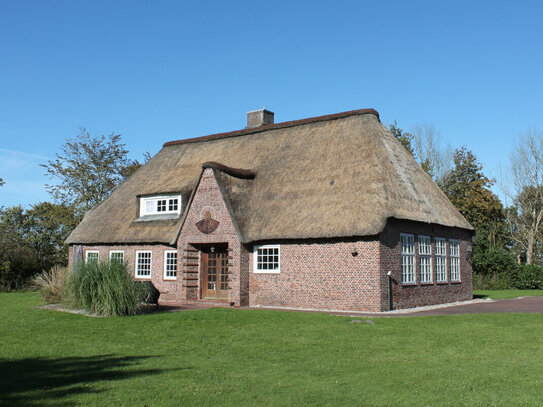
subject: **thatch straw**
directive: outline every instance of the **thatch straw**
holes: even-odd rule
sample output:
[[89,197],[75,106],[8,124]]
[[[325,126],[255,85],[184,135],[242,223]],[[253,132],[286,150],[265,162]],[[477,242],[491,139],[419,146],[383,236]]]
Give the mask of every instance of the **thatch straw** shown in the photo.
[[375,235],[382,231],[388,218],[406,219],[472,230],[470,225],[395,138],[380,122],[373,110],[360,110],[340,114],[266,126],[192,140],[168,143],[162,150],[94,210],[90,211],[68,239],[68,243],[175,243],[181,219],[134,223],[138,213],[138,196],[167,191],[181,191],[184,210],[206,162],[215,162],[234,169],[250,170],[257,174],[255,179],[244,179],[227,174],[216,165],[212,166],[233,213],[243,242],[262,240],[360,236]]

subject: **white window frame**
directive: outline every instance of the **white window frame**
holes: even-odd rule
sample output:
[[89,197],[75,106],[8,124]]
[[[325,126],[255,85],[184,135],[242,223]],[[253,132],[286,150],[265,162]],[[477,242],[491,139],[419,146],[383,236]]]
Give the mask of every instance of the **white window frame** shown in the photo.
[[122,254],[122,262],[124,263],[125,260],[124,255],[124,250],[110,250],[109,253],[109,259],[111,263],[111,261],[113,256],[111,255],[116,254]]
[[449,248],[450,270],[450,278],[451,282],[461,282],[460,252],[460,243],[458,239],[449,239]]
[[[415,243],[414,234],[400,233],[400,238],[401,266],[401,283],[406,285],[411,284],[416,284],[416,274],[417,274],[415,270],[416,266]],[[407,247],[410,250],[403,250]]]
[[89,253],[96,254],[97,254],[97,258],[96,261],[99,262],[100,258],[99,250],[86,250],[85,257],[85,263],[88,263],[88,258]]
[[[280,245],[255,245],[253,252],[253,273],[260,274],[279,274],[281,271],[281,250]],[[277,269],[260,269],[258,259],[258,251],[262,249],[277,249],[277,253],[278,259]],[[270,264],[270,262],[267,263]]]
[[[135,260],[135,277],[137,278],[146,279],[150,279],[152,275],[152,251],[150,250],[138,250],[136,251]],[[143,275],[139,274],[138,265],[139,258],[139,254],[143,254],[146,253],[150,254],[149,261],[149,275]]]
[[[181,195],[158,195],[156,196],[152,196],[140,197],[140,217],[147,216],[169,214],[181,214],[182,199]],[[163,211],[158,211],[158,202],[166,199],[166,209]],[[175,198],[177,201],[177,210],[169,210],[170,200],[174,200]],[[147,203],[152,203],[152,210],[147,210]]]
[[[164,253],[164,280],[177,280],[178,267],[177,266],[178,259],[177,256],[177,250],[165,250]],[[168,258],[168,254],[172,254],[172,252],[176,254],[175,272],[175,276],[169,276],[167,275],[168,271],[172,271],[168,269],[168,264],[167,260]]]
[[445,238],[436,237],[434,240],[435,249],[436,267],[436,281],[439,283],[445,283],[448,281],[447,274],[447,246]]
[[419,235],[418,238],[419,262],[419,268],[420,284],[429,284],[433,283],[432,255],[432,244],[431,237],[426,235]]

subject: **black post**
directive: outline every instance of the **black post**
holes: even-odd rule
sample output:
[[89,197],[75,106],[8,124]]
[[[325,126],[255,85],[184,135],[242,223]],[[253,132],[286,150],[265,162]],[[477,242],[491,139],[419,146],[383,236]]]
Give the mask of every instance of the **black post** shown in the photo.
[[389,307],[389,311],[393,310],[393,305],[392,286],[392,274],[390,271],[387,273],[388,281],[388,289]]

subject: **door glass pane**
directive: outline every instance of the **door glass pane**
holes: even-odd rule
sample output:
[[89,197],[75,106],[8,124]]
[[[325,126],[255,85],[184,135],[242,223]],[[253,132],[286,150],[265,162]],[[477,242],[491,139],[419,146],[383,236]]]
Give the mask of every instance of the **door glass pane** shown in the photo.
[[210,290],[216,290],[217,280],[217,263],[216,259],[217,255],[216,253],[209,253],[208,258],[208,284],[207,289]]
[[228,288],[228,261],[227,256],[224,252],[221,256],[221,290],[227,290]]

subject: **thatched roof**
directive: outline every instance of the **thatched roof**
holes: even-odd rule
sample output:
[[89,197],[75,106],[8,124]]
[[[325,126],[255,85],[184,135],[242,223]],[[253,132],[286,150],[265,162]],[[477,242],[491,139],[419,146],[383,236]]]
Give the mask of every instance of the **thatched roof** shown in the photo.
[[[155,243],[174,244],[186,213],[186,206],[202,172],[202,166],[213,168],[224,196],[233,214],[243,242],[278,239],[325,238],[376,235],[381,232],[388,218],[405,219],[473,230],[472,226],[468,223],[389,131],[380,123],[378,113],[371,108],[295,121],[273,124],[227,133],[166,143],[160,152],[121,185],[103,202],[85,215],[84,219],[68,238],[68,243]],[[138,196],[172,192],[181,192],[184,213],[179,218],[136,223]]]

